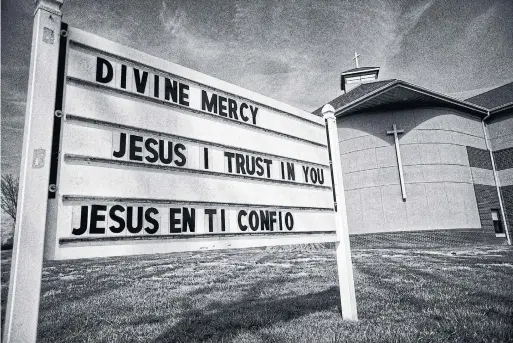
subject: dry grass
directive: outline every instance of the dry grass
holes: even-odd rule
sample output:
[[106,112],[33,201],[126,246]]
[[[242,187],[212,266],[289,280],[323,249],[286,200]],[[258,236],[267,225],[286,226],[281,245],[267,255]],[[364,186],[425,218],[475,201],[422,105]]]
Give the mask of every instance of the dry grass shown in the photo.
[[[293,248],[252,249],[233,251],[189,253],[44,263],[38,341],[45,342],[344,342],[513,342],[513,249],[506,246],[467,246],[462,248],[421,249],[417,247],[392,249],[354,249],[353,256],[358,306],[360,321],[355,323],[341,321],[334,249],[319,247],[313,249]],[[2,252],[2,311],[5,311],[6,286],[10,262],[7,252]]]

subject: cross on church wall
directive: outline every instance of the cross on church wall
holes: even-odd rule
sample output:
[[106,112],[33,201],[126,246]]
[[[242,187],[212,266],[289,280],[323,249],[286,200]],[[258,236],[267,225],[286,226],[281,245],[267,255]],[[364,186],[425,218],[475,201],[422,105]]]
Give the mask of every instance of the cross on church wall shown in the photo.
[[389,130],[387,131],[387,135],[394,135],[395,147],[399,173],[400,183],[403,201],[406,200],[406,193],[405,189],[404,176],[403,172],[401,155],[399,142],[398,135],[404,133],[404,130],[398,130],[396,124],[393,124],[393,130]]

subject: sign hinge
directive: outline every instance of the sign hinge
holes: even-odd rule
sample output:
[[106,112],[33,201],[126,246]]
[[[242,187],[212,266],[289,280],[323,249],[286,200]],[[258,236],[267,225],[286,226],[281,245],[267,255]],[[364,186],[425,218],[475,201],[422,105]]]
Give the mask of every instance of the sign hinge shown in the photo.
[[60,34],[61,36],[59,48],[58,62],[57,77],[56,94],[54,112],[54,119],[52,139],[52,145],[50,157],[50,165],[49,186],[48,197],[53,200],[56,196],[58,173],[59,154],[63,112],[62,110],[63,106],[63,102],[65,75],[65,71],[67,43],[67,29],[68,25],[65,23],[61,23],[61,27]]

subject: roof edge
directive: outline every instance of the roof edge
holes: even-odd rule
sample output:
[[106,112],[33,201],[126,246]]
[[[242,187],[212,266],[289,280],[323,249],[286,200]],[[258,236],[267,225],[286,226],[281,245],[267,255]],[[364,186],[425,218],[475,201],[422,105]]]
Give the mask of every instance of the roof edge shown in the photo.
[[379,71],[380,68],[378,67],[368,67],[368,69],[355,71],[343,72],[340,74],[343,76],[349,75],[362,73],[366,73],[375,71]]
[[489,111],[491,115],[499,113],[501,113],[508,110],[513,109],[513,102],[509,102],[509,103],[504,104],[491,109]]
[[447,96],[419,86],[400,80],[395,80],[379,88],[352,102],[336,110],[335,115],[337,117],[350,110],[354,107],[374,97],[379,95],[384,92],[396,87],[401,86],[406,88],[432,97],[476,112],[480,113],[484,115],[488,114],[488,110],[485,108],[471,103]]

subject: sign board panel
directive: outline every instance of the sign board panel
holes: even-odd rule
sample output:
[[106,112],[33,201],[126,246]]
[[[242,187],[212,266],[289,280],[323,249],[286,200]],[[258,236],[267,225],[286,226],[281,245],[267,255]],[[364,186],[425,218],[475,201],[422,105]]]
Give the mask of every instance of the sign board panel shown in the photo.
[[45,257],[49,259],[64,259],[194,250],[337,241],[333,194],[326,128],[324,119],[239,87],[74,28],[68,27],[67,34],[64,83],[62,97],[62,124],[57,134],[59,151],[54,172],[56,191],[49,201],[48,233],[46,238]]

